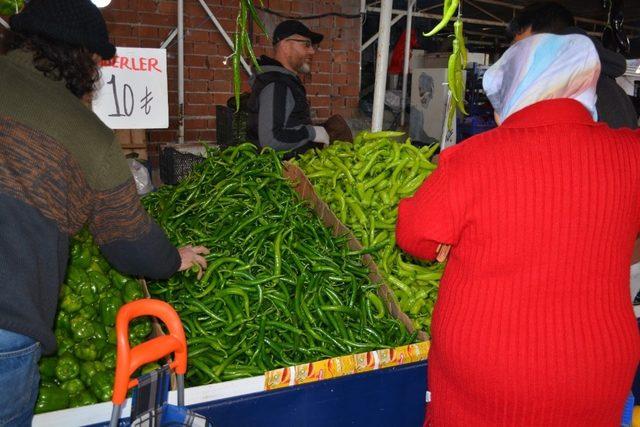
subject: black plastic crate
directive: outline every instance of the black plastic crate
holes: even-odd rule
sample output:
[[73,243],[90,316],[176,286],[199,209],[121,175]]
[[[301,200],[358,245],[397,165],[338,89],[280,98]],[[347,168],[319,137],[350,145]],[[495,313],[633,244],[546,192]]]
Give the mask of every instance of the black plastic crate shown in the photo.
[[163,183],[170,185],[174,185],[178,183],[184,178],[190,174],[194,166],[204,161],[204,157],[189,153],[183,153],[171,147],[166,147],[160,151],[160,176]]

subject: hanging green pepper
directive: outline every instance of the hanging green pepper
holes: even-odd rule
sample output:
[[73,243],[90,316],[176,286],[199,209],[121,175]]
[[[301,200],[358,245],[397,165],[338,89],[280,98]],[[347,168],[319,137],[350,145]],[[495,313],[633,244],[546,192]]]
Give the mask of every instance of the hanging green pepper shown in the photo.
[[76,358],[71,354],[67,353],[60,357],[56,366],[56,378],[60,381],[64,382],[76,378],[80,373],[80,367],[78,362]]
[[48,383],[40,385],[39,393],[34,411],[36,414],[58,410],[66,408],[69,406],[69,396],[67,392],[54,384]]

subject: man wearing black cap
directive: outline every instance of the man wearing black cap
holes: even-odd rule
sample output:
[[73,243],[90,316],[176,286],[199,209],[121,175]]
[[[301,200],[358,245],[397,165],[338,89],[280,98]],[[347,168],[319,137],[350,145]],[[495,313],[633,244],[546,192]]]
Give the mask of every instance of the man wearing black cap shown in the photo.
[[85,106],[99,77],[99,60],[113,58],[116,48],[109,42],[106,25],[100,12],[89,0],[30,0],[23,11],[11,18],[11,31],[3,42],[6,55],[0,57],[0,388],[0,425],[22,426],[30,425],[38,389],[39,376],[37,363],[41,353],[50,354],[56,351],[56,338],[52,332],[60,284],[64,280],[69,253],[69,237],[87,225],[101,251],[113,266],[124,273],[160,279],[197,264],[205,266],[206,262],[200,254],[207,252],[206,248],[175,248],[142,208],[129,169],[113,133]]
[[258,60],[261,68],[251,79],[252,92],[248,102],[249,117],[248,122],[248,136],[253,142],[262,147],[269,147],[281,151],[288,151],[284,158],[289,158],[302,153],[308,149],[328,144],[337,139],[350,141],[352,137],[351,132],[341,116],[333,116],[321,126],[313,126],[305,88],[297,75],[311,73],[310,63],[315,53],[316,47],[323,39],[323,35],[312,31],[299,21],[288,20],[279,24],[274,31],[273,40],[275,54],[273,59],[264,55]]

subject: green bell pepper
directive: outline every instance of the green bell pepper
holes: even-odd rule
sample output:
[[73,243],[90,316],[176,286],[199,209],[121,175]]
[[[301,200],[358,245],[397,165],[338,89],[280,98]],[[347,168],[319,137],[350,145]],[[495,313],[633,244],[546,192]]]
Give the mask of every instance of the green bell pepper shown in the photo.
[[109,278],[105,276],[102,272],[100,272],[89,270],[87,274],[90,281],[97,290],[98,294],[102,294],[104,290],[108,288],[110,284]]
[[74,356],[68,353],[67,353],[59,357],[58,362],[55,369],[56,374],[56,378],[60,381],[64,382],[76,378],[80,373],[80,366],[78,362]]
[[67,290],[60,304],[60,309],[67,313],[74,313],[80,310],[83,306],[83,302],[82,298],[71,291]]
[[67,392],[71,395],[77,394],[85,389],[85,387],[83,383],[80,378],[75,378],[70,380],[63,383],[62,382],[61,388]]
[[73,352],[77,359],[87,361],[93,361],[97,359],[99,355],[99,352],[96,346],[93,342],[81,342],[75,344],[74,347]]
[[71,264],[81,269],[86,270],[91,264],[91,256],[92,258],[90,247],[89,245],[82,245],[79,249],[71,254]]
[[42,357],[39,362],[39,371],[40,375],[43,380],[51,380],[55,379],[56,375],[56,371],[57,359],[56,357]]
[[148,318],[141,318],[135,320],[130,328],[130,338],[132,335],[137,338],[146,338],[150,334],[152,329],[151,322]]
[[67,408],[69,405],[69,394],[64,390],[53,384],[47,383],[41,385],[34,412],[37,414]]
[[114,269],[111,269],[108,274],[112,284],[118,289],[122,290],[130,279],[124,276],[118,272]]
[[105,327],[106,332],[107,336],[107,341],[109,344],[116,345],[117,343],[117,338],[116,331],[114,327]]
[[105,327],[101,324],[97,322],[92,322],[94,330],[94,334],[92,338],[92,342],[94,343],[96,348],[98,352],[102,354],[105,348],[109,345],[108,340],[107,333],[106,335]]
[[92,258],[92,263],[95,263],[106,276],[111,269],[110,265],[102,255],[94,255]]
[[119,309],[123,304],[122,300],[117,296],[109,296],[103,298],[100,302],[100,313],[103,324],[107,326],[115,326],[116,316]]
[[78,267],[72,264],[67,268],[66,282],[69,286],[75,289],[79,283],[83,283],[88,281],[88,277],[85,271]]
[[90,391],[86,390],[83,390],[78,393],[71,395],[70,400],[69,407],[77,407],[90,405],[94,404],[98,402],[94,395]]
[[122,292],[122,296],[125,302],[129,302],[143,298],[143,294],[140,288],[140,284],[135,280],[129,279],[126,283]]
[[57,314],[56,316],[55,325],[55,331],[66,331],[70,329],[70,318],[69,314],[65,311],[60,310]]
[[90,338],[95,334],[94,326],[90,320],[82,315],[79,315],[71,319],[70,324],[71,331],[73,335],[73,339],[77,342],[81,342]]
[[107,401],[111,399],[113,392],[113,380],[114,382],[113,372],[104,371],[102,372],[96,372],[91,379],[91,389],[94,394],[99,401]]
[[76,287],[76,291],[82,298],[84,304],[89,305],[93,304],[98,300],[99,296],[97,289],[94,283],[88,279],[87,275],[87,280],[82,282],[78,283]]
[[98,362],[88,361],[83,361],[80,366],[80,378],[85,385],[90,385],[90,381],[95,373],[99,372],[99,367]]
[[102,362],[107,370],[114,370],[116,366],[116,348],[111,348],[104,353],[101,359]]

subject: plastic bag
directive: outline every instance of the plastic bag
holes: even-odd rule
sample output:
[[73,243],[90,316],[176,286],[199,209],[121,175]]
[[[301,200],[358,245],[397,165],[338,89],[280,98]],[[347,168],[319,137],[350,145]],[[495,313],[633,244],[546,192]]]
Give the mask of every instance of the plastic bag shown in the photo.
[[154,190],[150,175],[147,168],[141,163],[135,159],[129,158],[127,160],[135,182],[138,194],[142,196]]

